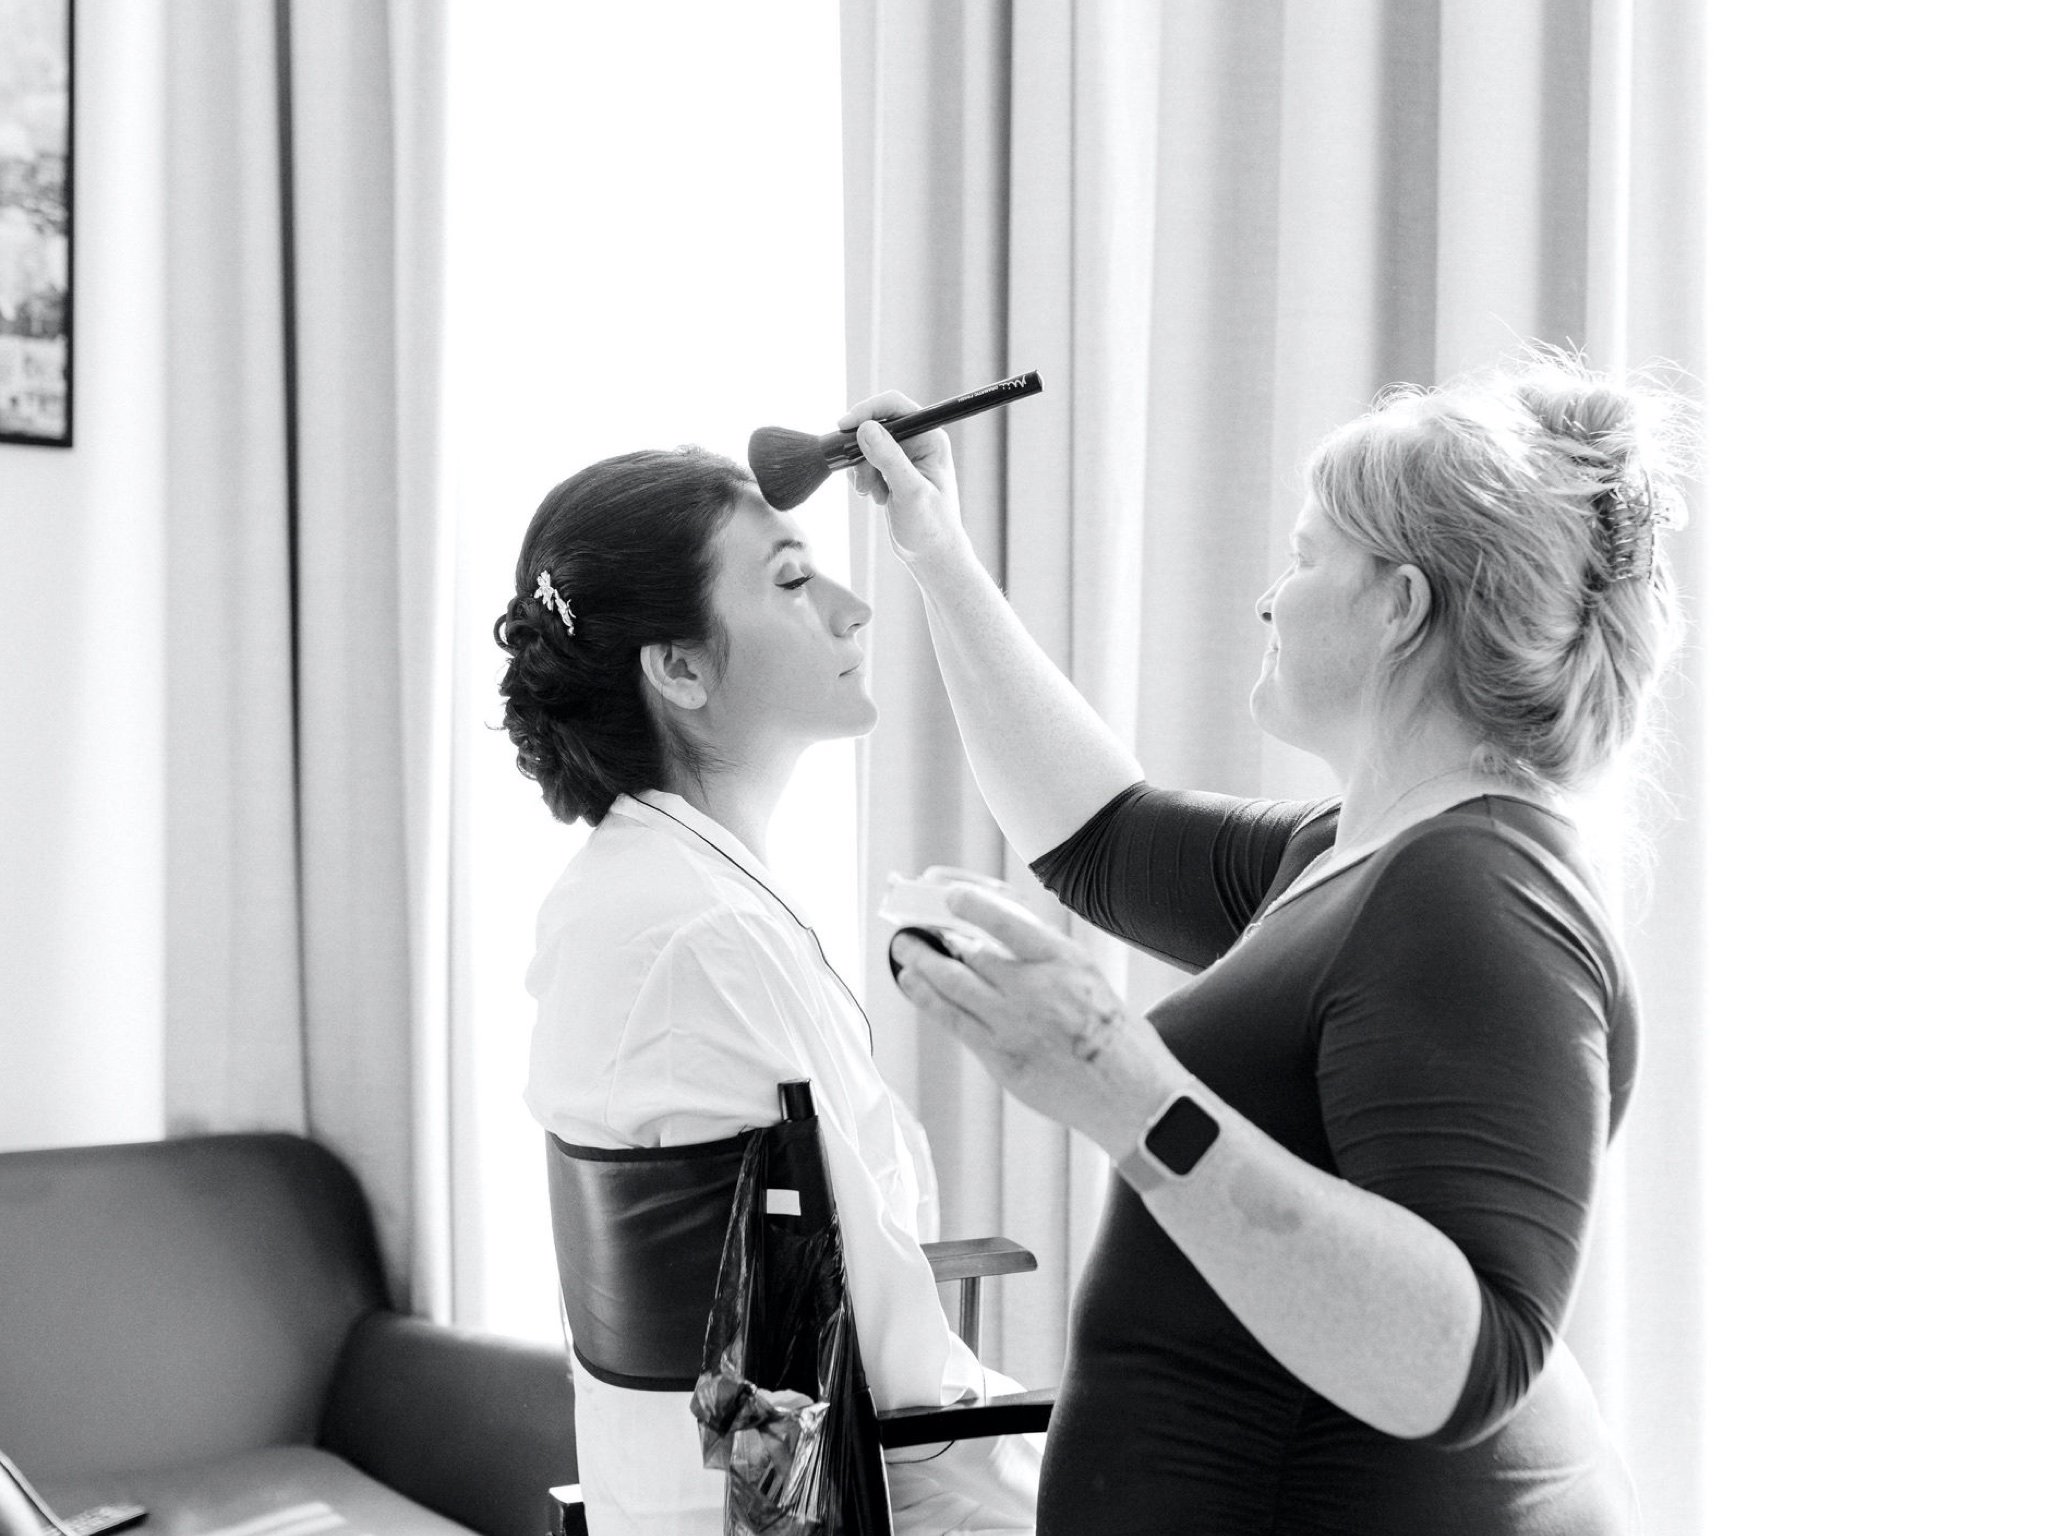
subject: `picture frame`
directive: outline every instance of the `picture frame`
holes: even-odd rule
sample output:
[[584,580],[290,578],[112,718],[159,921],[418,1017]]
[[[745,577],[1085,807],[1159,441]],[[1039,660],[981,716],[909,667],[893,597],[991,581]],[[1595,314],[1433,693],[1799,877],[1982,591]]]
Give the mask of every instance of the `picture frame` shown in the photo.
[[0,443],[72,447],[75,389],[74,264],[76,0],[0,0]]

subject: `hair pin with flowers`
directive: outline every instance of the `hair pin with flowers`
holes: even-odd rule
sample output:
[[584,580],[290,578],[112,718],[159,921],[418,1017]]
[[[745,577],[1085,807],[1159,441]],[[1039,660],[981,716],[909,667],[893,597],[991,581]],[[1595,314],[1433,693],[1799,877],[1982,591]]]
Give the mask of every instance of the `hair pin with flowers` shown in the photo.
[[556,613],[568,634],[573,636],[575,632],[572,610],[568,601],[553,584],[549,571],[543,570],[539,575],[537,586],[533,595],[536,600]]

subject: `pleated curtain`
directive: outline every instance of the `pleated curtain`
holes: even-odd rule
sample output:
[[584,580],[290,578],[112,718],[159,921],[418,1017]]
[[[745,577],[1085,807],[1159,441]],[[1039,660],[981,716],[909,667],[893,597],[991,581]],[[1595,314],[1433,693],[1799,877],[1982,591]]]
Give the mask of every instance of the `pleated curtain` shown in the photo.
[[338,1152],[364,1182],[400,1306],[445,1318],[450,1298],[447,1044],[449,577],[437,500],[442,18],[435,0],[222,0],[167,11],[168,345],[168,831],[166,1121],[173,1134],[270,1128],[309,1134]]
[[[952,428],[969,532],[1023,620],[1160,783],[1248,794],[1331,793],[1321,766],[1261,736],[1246,712],[1262,639],[1252,604],[1280,563],[1312,444],[1394,380],[1438,381],[1535,340],[1580,345],[1602,366],[1699,365],[1700,11],[1698,0],[1268,0],[842,0],[850,398],[891,386],[926,400],[1037,367],[1046,395]],[[1646,827],[1654,878],[1632,882],[1625,926],[1650,1008],[1646,1073],[1611,1168],[1571,1337],[1633,1466],[1651,1530],[1699,1529],[1699,1004],[1696,704],[1682,676],[1667,706],[1660,774],[1668,809]],[[870,995],[882,1065],[932,1130],[949,1236],[1000,1230],[1038,1250],[1045,1272],[1001,1284],[983,1322],[992,1358],[1028,1382],[1053,1382],[1063,1359],[1067,1298],[1090,1244],[1107,1170],[1095,1150],[999,1094],[952,1041],[919,1032],[913,1012],[884,984]],[[862,751],[864,911],[874,911],[888,874],[950,862],[1034,886],[984,811],[958,745],[914,586],[892,558],[880,520],[855,503],[855,579],[874,599],[874,685],[884,720]],[[1179,981],[1174,972],[1082,935],[1141,1008]],[[1696,590],[1698,531],[1680,544],[1681,579]],[[870,924],[868,974],[886,978],[883,930]]]

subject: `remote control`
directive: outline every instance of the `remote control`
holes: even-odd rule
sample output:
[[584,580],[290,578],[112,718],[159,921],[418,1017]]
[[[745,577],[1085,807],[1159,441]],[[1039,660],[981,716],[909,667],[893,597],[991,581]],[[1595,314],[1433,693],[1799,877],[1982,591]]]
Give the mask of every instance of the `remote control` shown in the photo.
[[148,1511],[142,1505],[125,1503],[110,1503],[96,1506],[66,1518],[62,1524],[70,1536],[101,1536],[124,1529],[145,1519]]

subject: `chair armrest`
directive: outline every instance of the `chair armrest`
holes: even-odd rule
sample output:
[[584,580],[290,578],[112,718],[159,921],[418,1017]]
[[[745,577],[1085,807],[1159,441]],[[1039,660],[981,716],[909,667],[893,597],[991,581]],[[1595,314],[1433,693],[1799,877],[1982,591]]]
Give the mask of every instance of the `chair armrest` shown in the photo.
[[980,1303],[980,1279],[1037,1270],[1035,1254],[1015,1242],[999,1237],[931,1242],[921,1245],[937,1283],[958,1281],[961,1285],[958,1313],[958,1334],[971,1350],[979,1353]]
[[984,1238],[928,1243],[921,1245],[938,1283],[1035,1271],[1038,1266],[1035,1254],[1017,1243],[1001,1237]]
[[995,1435],[1042,1432],[1047,1428],[1055,1397],[1055,1388],[1040,1389],[937,1407],[911,1407],[884,1411],[878,1414],[881,1444],[886,1449]]
[[380,1311],[369,1313],[348,1338],[326,1403],[318,1442],[405,1496],[486,1536],[534,1536],[548,1527],[550,1486],[576,1481],[573,1386],[563,1350]]
[[[878,1413],[881,1443],[885,1449],[1004,1434],[1042,1432],[1047,1428],[1055,1396],[1054,1388],[1044,1388],[981,1400],[967,1400],[940,1407],[907,1407]],[[1034,1253],[1009,1239],[992,1237],[922,1244],[937,1283],[961,1282],[958,1334],[971,1350],[979,1351],[979,1280],[1038,1269]]]

